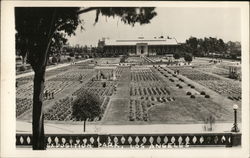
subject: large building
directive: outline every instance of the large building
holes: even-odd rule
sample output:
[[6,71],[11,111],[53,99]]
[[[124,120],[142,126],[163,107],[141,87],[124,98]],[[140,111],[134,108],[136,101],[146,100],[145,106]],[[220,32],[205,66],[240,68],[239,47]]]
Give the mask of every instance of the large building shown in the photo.
[[102,45],[105,54],[127,55],[133,56],[134,55],[138,56],[151,55],[157,55],[172,54],[176,52],[180,45],[175,38],[171,38],[169,37],[165,38],[162,36],[158,38],[153,38],[149,39],[149,38],[140,37],[136,39],[115,39],[117,40],[106,39],[103,41],[99,41],[99,46]]

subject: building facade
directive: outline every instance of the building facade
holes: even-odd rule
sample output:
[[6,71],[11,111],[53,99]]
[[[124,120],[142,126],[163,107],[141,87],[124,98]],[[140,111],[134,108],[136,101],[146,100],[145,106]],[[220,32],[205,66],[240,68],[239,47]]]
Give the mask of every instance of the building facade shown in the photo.
[[180,45],[176,40],[175,38],[166,38],[160,37],[162,38],[157,38],[147,39],[143,37],[140,37],[136,39],[119,39],[115,40],[105,39],[106,40],[102,43],[103,47],[104,54],[128,55],[133,56],[158,55],[171,54],[175,53],[178,49]]

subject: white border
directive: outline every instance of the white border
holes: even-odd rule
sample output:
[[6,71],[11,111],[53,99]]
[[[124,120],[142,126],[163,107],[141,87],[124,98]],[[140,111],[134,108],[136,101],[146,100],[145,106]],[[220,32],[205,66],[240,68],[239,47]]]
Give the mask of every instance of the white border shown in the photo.
[[[78,157],[154,157],[221,157],[235,157],[239,158],[244,157],[249,157],[249,3],[247,2],[174,2],[130,1],[120,2],[114,1],[68,1],[2,1],[1,4],[1,138],[1,153],[0,157]],[[243,97],[242,104],[243,108],[242,121],[242,147],[230,148],[203,148],[181,149],[155,150],[114,150],[108,149],[78,150],[58,150],[36,151],[32,151],[32,149],[16,149],[15,146],[15,105],[15,50],[15,46],[14,42],[15,38],[14,33],[15,32],[14,25],[14,6],[148,6],[171,7],[234,7],[241,8],[241,13],[242,23],[241,27],[242,31],[241,37],[242,47],[242,59],[243,57],[242,66],[242,87]]]

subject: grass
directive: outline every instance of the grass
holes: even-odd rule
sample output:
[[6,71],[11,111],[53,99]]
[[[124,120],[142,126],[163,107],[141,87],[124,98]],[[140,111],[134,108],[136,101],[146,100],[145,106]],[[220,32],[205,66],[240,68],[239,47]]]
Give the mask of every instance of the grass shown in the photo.
[[205,118],[212,114],[217,122],[231,122],[233,121],[232,112],[223,107],[225,105],[220,105],[215,103],[210,100],[206,100],[205,98],[197,97],[194,99],[181,97],[177,97],[175,101],[174,102],[170,102],[156,106],[150,109],[149,116],[150,114],[150,121],[156,123],[202,123],[204,119]]

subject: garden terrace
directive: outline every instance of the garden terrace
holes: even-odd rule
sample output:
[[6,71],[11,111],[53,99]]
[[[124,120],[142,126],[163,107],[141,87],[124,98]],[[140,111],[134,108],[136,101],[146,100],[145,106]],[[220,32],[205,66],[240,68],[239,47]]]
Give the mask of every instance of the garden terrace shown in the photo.
[[140,57],[128,57],[126,60],[126,62],[131,63],[137,63],[138,64],[143,62],[143,59]]
[[92,69],[83,69],[79,70],[75,70],[71,71],[64,72],[66,73],[56,75],[55,77],[49,80],[50,81],[66,81],[64,80],[68,81],[68,80],[72,81],[87,80],[93,76],[94,70]]
[[221,68],[213,67],[204,67],[206,68],[202,67],[204,68],[198,68],[198,70],[207,72],[215,74],[226,78],[229,78],[229,70]]
[[233,100],[240,101],[241,99],[241,87],[240,82],[236,82],[232,80],[226,79],[220,78],[222,77],[217,77],[214,75],[207,74],[197,70],[191,68],[183,67],[179,67],[177,68],[171,67],[172,70],[179,70],[181,75],[183,75],[190,79],[203,85],[226,97],[228,97]]
[[117,68],[115,70],[116,75],[117,79],[118,80],[119,80],[121,76],[124,72],[125,71],[131,69],[129,67],[117,66]]
[[134,82],[142,82],[155,81],[159,81],[159,80],[158,76],[153,73],[149,68],[135,68],[131,70],[131,81]]
[[[89,82],[85,85],[73,93],[72,95],[77,96],[83,93],[88,92],[95,93],[93,94],[100,96],[98,97],[107,96],[111,96],[113,94],[115,85],[114,82],[110,82],[106,81],[104,82],[100,81],[91,81]],[[103,86],[105,82],[106,85],[104,88]]]
[[32,82],[34,78],[33,75],[32,76],[28,76],[20,78],[17,78],[16,81],[18,83],[18,87],[19,86]]
[[131,86],[130,89],[130,96],[150,96],[154,95],[158,96],[165,95],[170,95],[170,91],[166,88],[168,87],[149,87],[151,86],[146,87],[142,87],[138,86],[139,87]]
[[16,107],[16,117],[20,116],[21,115],[26,112],[32,108],[32,99],[22,98],[16,98],[16,104],[17,102]]
[[44,116],[45,120],[50,120],[67,121],[72,120],[71,113],[72,115],[72,106],[73,98],[66,97],[65,99],[59,100],[59,102],[55,102],[55,104],[49,109],[45,112]]
[[99,58],[94,60],[96,61],[98,65],[112,64],[116,64],[120,63],[120,58]]
[[[73,118],[72,113],[73,99],[74,101],[73,97],[67,97],[65,98],[58,101],[60,102],[55,102],[55,103],[51,108],[46,111],[44,115],[45,119],[45,120],[56,121],[77,121]],[[107,101],[105,102],[104,103],[104,99],[102,96],[101,101],[102,105],[101,103],[102,115],[104,112],[106,110],[102,108],[106,108]],[[102,119],[98,117],[97,117],[93,120],[87,120],[90,121],[94,121]]]

